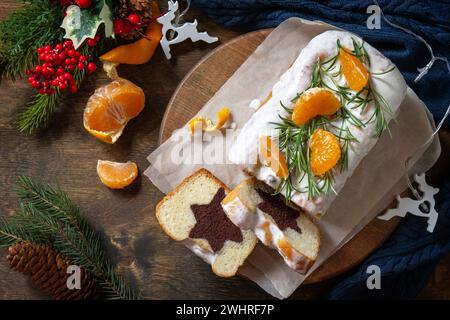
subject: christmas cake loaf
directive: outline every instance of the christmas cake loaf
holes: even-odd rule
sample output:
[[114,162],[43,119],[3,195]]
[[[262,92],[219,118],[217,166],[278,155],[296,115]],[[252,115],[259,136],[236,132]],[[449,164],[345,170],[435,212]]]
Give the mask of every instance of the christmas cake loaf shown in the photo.
[[300,273],[305,274],[313,264],[318,255],[320,246],[320,237],[319,230],[309,218],[302,212],[290,206],[287,206],[283,197],[278,195],[272,195],[273,190],[269,190],[266,185],[258,183],[256,179],[247,179],[241,183],[226,196],[222,202],[223,208],[229,218],[237,226],[245,230],[253,230],[261,242],[270,247],[278,251],[288,266]]
[[226,215],[220,203],[230,191],[222,182],[205,169],[200,169],[185,180],[171,192],[160,201],[156,208],[156,216],[164,231],[174,240],[182,241],[197,255],[211,265],[214,273],[222,277],[230,277],[235,275],[248,256],[253,250],[258,240],[252,230],[242,230],[233,224]]
[[387,133],[390,120],[396,117],[400,105],[406,95],[406,84],[401,74],[392,62],[371,46],[355,35],[344,31],[327,31],[313,38],[302,50],[293,64],[273,87],[268,97],[245,124],[231,148],[229,154],[231,162],[242,165],[245,172],[279,191],[289,200],[314,216],[319,217],[325,213],[356,168],[377,142],[383,133]]

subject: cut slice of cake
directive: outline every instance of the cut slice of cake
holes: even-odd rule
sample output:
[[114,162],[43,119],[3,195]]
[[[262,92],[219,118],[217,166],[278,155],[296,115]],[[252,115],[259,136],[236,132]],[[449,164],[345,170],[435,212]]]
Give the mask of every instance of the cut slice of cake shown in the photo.
[[159,202],[156,208],[156,216],[163,230],[174,240],[182,241],[197,255],[211,265],[214,273],[222,277],[230,277],[235,275],[257,243],[257,239],[252,230],[241,230],[228,219],[220,203],[231,190],[206,169],[200,169],[185,180]]
[[258,238],[267,246],[276,249],[280,254],[288,266],[300,273],[305,274],[313,264],[317,258],[320,247],[320,234],[318,229],[305,213],[286,205],[284,199],[280,195],[275,196],[271,194],[273,190],[268,190],[266,185],[264,185],[253,178],[243,181],[225,197],[222,202],[222,206],[227,215],[235,225],[245,230],[253,230]]

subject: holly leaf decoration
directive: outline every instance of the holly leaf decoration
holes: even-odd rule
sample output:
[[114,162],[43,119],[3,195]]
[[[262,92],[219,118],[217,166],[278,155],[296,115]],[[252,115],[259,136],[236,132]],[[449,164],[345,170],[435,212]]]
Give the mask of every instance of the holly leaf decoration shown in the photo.
[[65,31],[64,38],[72,40],[75,50],[88,38],[94,38],[101,24],[104,24],[105,37],[114,37],[112,6],[111,0],[98,0],[93,2],[89,8],[81,9],[77,5],[72,5],[67,8],[65,18],[64,18],[61,26]]

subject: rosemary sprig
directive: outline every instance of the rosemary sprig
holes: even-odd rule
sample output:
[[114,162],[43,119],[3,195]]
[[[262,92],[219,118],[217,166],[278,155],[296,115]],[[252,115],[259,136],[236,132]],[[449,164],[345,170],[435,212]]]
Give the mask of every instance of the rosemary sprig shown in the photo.
[[[284,153],[290,174],[287,179],[283,180],[276,188],[275,193],[285,192],[285,198],[288,200],[294,191],[303,193],[307,192],[309,197],[311,198],[322,193],[329,193],[332,189],[332,183],[334,179],[333,174],[330,172],[322,177],[315,177],[310,168],[310,157],[309,138],[317,128],[327,128],[330,126],[334,126],[333,121],[340,117],[336,115],[336,118],[316,117],[304,125],[298,126],[288,119],[282,118],[282,123],[272,123],[279,132],[279,147]],[[299,182],[305,178],[308,180],[308,189],[301,189],[295,186],[294,180]],[[293,111],[289,109],[289,114]]]
[[68,257],[73,263],[90,271],[95,275],[107,298],[116,299],[135,299],[140,297],[131,290],[107,257],[103,248],[99,234],[94,230],[80,213],[78,209],[61,189],[44,184],[35,182],[26,177],[20,177],[19,182],[19,194],[22,210],[9,220],[4,219],[0,220],[0,246],[7,247],[20,242],[43,243],[52,246],[62,254]]
[[[279,102],[289,117],[280,117],[281,123],[273,123],[278,131],[279,146],[285,155],[289,173],[288,178],[281,181],[277,188],[276,193],[284,191],[288,201],[294,191],[307,192],[310,199],[321,194],[327,194],[334,191],[333,186],[334,176],[331,170],[321,177],[314,176],[309,165],[310,161],[309,140],[314,131],[319,128],[329,131],[331,129],[340,142],[341,148],[341,157],[338,164],[341,172],[348,169],[348,154],[352,142],[358,142],[348,127],[349,123],[358,128],[366,127],[370,122],[375,122],[375,135],[380,136],[385,130],[389,131],[386,115],[392,116],[391,108],[386,100],[372,88],[370,81],[367,86],[356,93],[346,86],[339,85],[338,81],[341,76],[341,67],[337,68],[337,62],[339,58],[339,49],[342,48],[358,58],[372,75],[381,75],[392,71],[395,67],[380,73],[370,72],[371,61],[363,42],[360,44],[352,38],[353,48],[352,52],[342,47],[338,39],[337,44],[337,53],[323,61],[317,60],[312,72],[310,88],[326,88],[332,91],[340,98],[342,108],[332,117],[317,117],[302,125],[297,125],[290,120],[290,116],[293,110]],[[353,113],[359,109],[360,114],[364,113],[371,102],[374,106],[373,114],[364,122]],[[301,191],[295,182],[303,181],[306,177],[307,189]],[[294,103],[304,92],[300,92],[290,101]]]

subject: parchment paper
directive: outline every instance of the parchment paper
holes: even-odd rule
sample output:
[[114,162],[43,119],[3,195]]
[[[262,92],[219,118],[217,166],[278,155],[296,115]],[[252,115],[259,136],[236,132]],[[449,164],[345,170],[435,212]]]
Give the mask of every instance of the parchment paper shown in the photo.
[[[349,240],[389,204],[406,186],[404,162],[409,156],[416,155],[410,163],[410,174],[427,171],[436,161],[440,153],[440,145],[437,137],[428,148],[419,148],[430,136],[434,127],[434,123],[425,106],[410,88],[400,107],[398,117],[390,125],[392,137],[385,133],[370,152],[363,160],[322,219],[316,221],[321,231],[321,249],[318,259],[307,275],[303,276],[291,270],[277,253],[259,244],[240,270],[240,274],[251,279],[273,296],[282,299],[290,296],[306,277]],[[290,66],[303,48],[313,37],[325,31],[336,28],[325,23],[308,21],[297,18],[290,18],[277,27],[198,113],[214,120],[219,109],[224,106],[229,106],[238,129],[242,127],[255,110],[248,107],[251,101],[256,98],[263,101],[279,78]],[[201,159],[195,164],[171,162],[176,148],[180,148],[180,135],[175,134],[147,157],[151,165],[144,173],[162,192],[167,193],[188,176],[201,167],[205,167],[232,188],[245,177],[238,166],[231,164],[217,164],[201,163]],[[181,145],[201,143],[185,140]],[[182,136],[186,136],[185,130]]]

